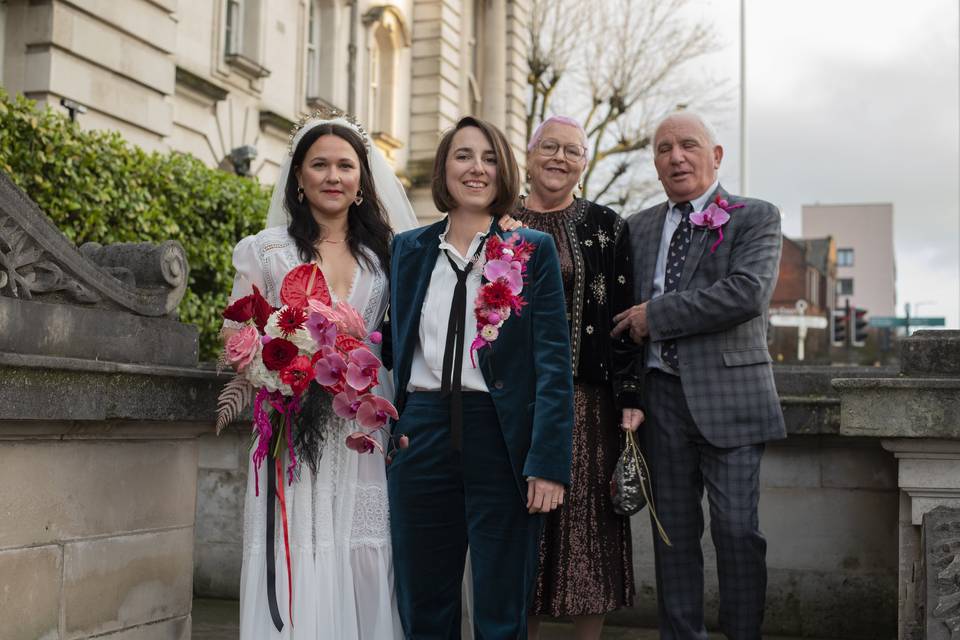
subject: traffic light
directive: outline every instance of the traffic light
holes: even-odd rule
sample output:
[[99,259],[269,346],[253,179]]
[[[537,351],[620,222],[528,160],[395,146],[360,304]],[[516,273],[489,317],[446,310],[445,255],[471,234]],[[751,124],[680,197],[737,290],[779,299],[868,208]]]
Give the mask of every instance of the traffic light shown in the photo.
[[867,315],[867,309],[853,308],[851,316],[851,322],[852,326],[847,330],[850,332],[853,346],[861,347],[865,345],[867,336],[867,328],[868,324]]
[[848,330],[847,325],[848,315],[846,309],[833,309],[831,319],[831,332],[832,344],[839,347],[846,346],[848,339]]

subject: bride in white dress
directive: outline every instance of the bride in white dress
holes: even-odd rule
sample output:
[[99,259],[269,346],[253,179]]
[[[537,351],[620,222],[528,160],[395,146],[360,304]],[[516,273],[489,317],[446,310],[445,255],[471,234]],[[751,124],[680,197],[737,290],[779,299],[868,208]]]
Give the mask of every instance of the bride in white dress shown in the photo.
[[[384,460],[380,453],[361,455],[345,447],[345,437],[358,429],[354,423],[334,416],[326,423],[322,453],[315,472],[303,461],[297,480],[285,487],[289,530],[292,602],[288,591],[287,558],[278,514],[274,548],[266,549],[266,523],[268,504],[264,481],[258,497],[255,492],[255,469],[250,464],[245,501],[240,619],[240,640],[391,640],[402,637],[395,601]],[[279,288],[287,271],[305,262],[318,262],[334,301],[345,300],[358,310],[369,332],[375,330],[383,319],[388,299],[386,268],[391,226],[396,233],[417,224],[401,185],[379,152],[359,127],[339,117],[331,120],[316,118],[307,121],[292,140],[292,149],[275,188],[265,231],[240,241],[234,251],[235,280],[231,300],[248,294],[255,284],[271,304],[280,307]],[[284,628],[277,631],[268,604],[266,552],[275,554],[276,600]],[[389,375],[381,369],[380,384],[372,392],[392,400]],[[271,470],[265,465],[260,470],[261,478]]]

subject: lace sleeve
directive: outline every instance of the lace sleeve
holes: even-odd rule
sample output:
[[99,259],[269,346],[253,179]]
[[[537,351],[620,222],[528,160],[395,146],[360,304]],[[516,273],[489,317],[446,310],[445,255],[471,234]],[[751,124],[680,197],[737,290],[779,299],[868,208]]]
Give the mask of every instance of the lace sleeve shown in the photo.
[[[250,294],[254,284],[263,293],[265,289],[263,274],[261,270],[261,263],[257,254],[257,245],[255,236],[246,236],[235,247],[232,260],[235,271],[234,281],[230,298],[231,303],[240,298]],[[224,319],[223,328],[241,328],[243,324]]]

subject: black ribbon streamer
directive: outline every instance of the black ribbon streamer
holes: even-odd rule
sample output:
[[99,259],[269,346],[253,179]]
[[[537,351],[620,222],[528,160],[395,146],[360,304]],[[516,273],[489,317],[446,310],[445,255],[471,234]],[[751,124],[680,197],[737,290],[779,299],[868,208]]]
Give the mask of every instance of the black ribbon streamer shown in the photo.
[[266,536],[267,587],[268,603],[272,620],[277,631],[282,631],[284,625],[280,616],[277,600],[276,589],[275,546],[275,515],[276,493],[275,460],[271,454],[268,458],[268,463],[275,463],[265,465],[268,469]]

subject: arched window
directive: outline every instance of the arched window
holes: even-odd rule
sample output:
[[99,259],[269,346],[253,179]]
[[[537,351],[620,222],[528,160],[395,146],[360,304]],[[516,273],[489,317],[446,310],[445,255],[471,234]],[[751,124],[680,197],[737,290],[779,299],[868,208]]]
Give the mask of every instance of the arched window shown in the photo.
[[398,147],[400,143],[396,138],[397,85],[401,49],[410,45],[409,34],[401,13],[395,7],[388,5],[371,8],[364,16],[364,24],[368,26],[368,91],[366,114],[369,129],[374,135],[374,139],[383,145]]

